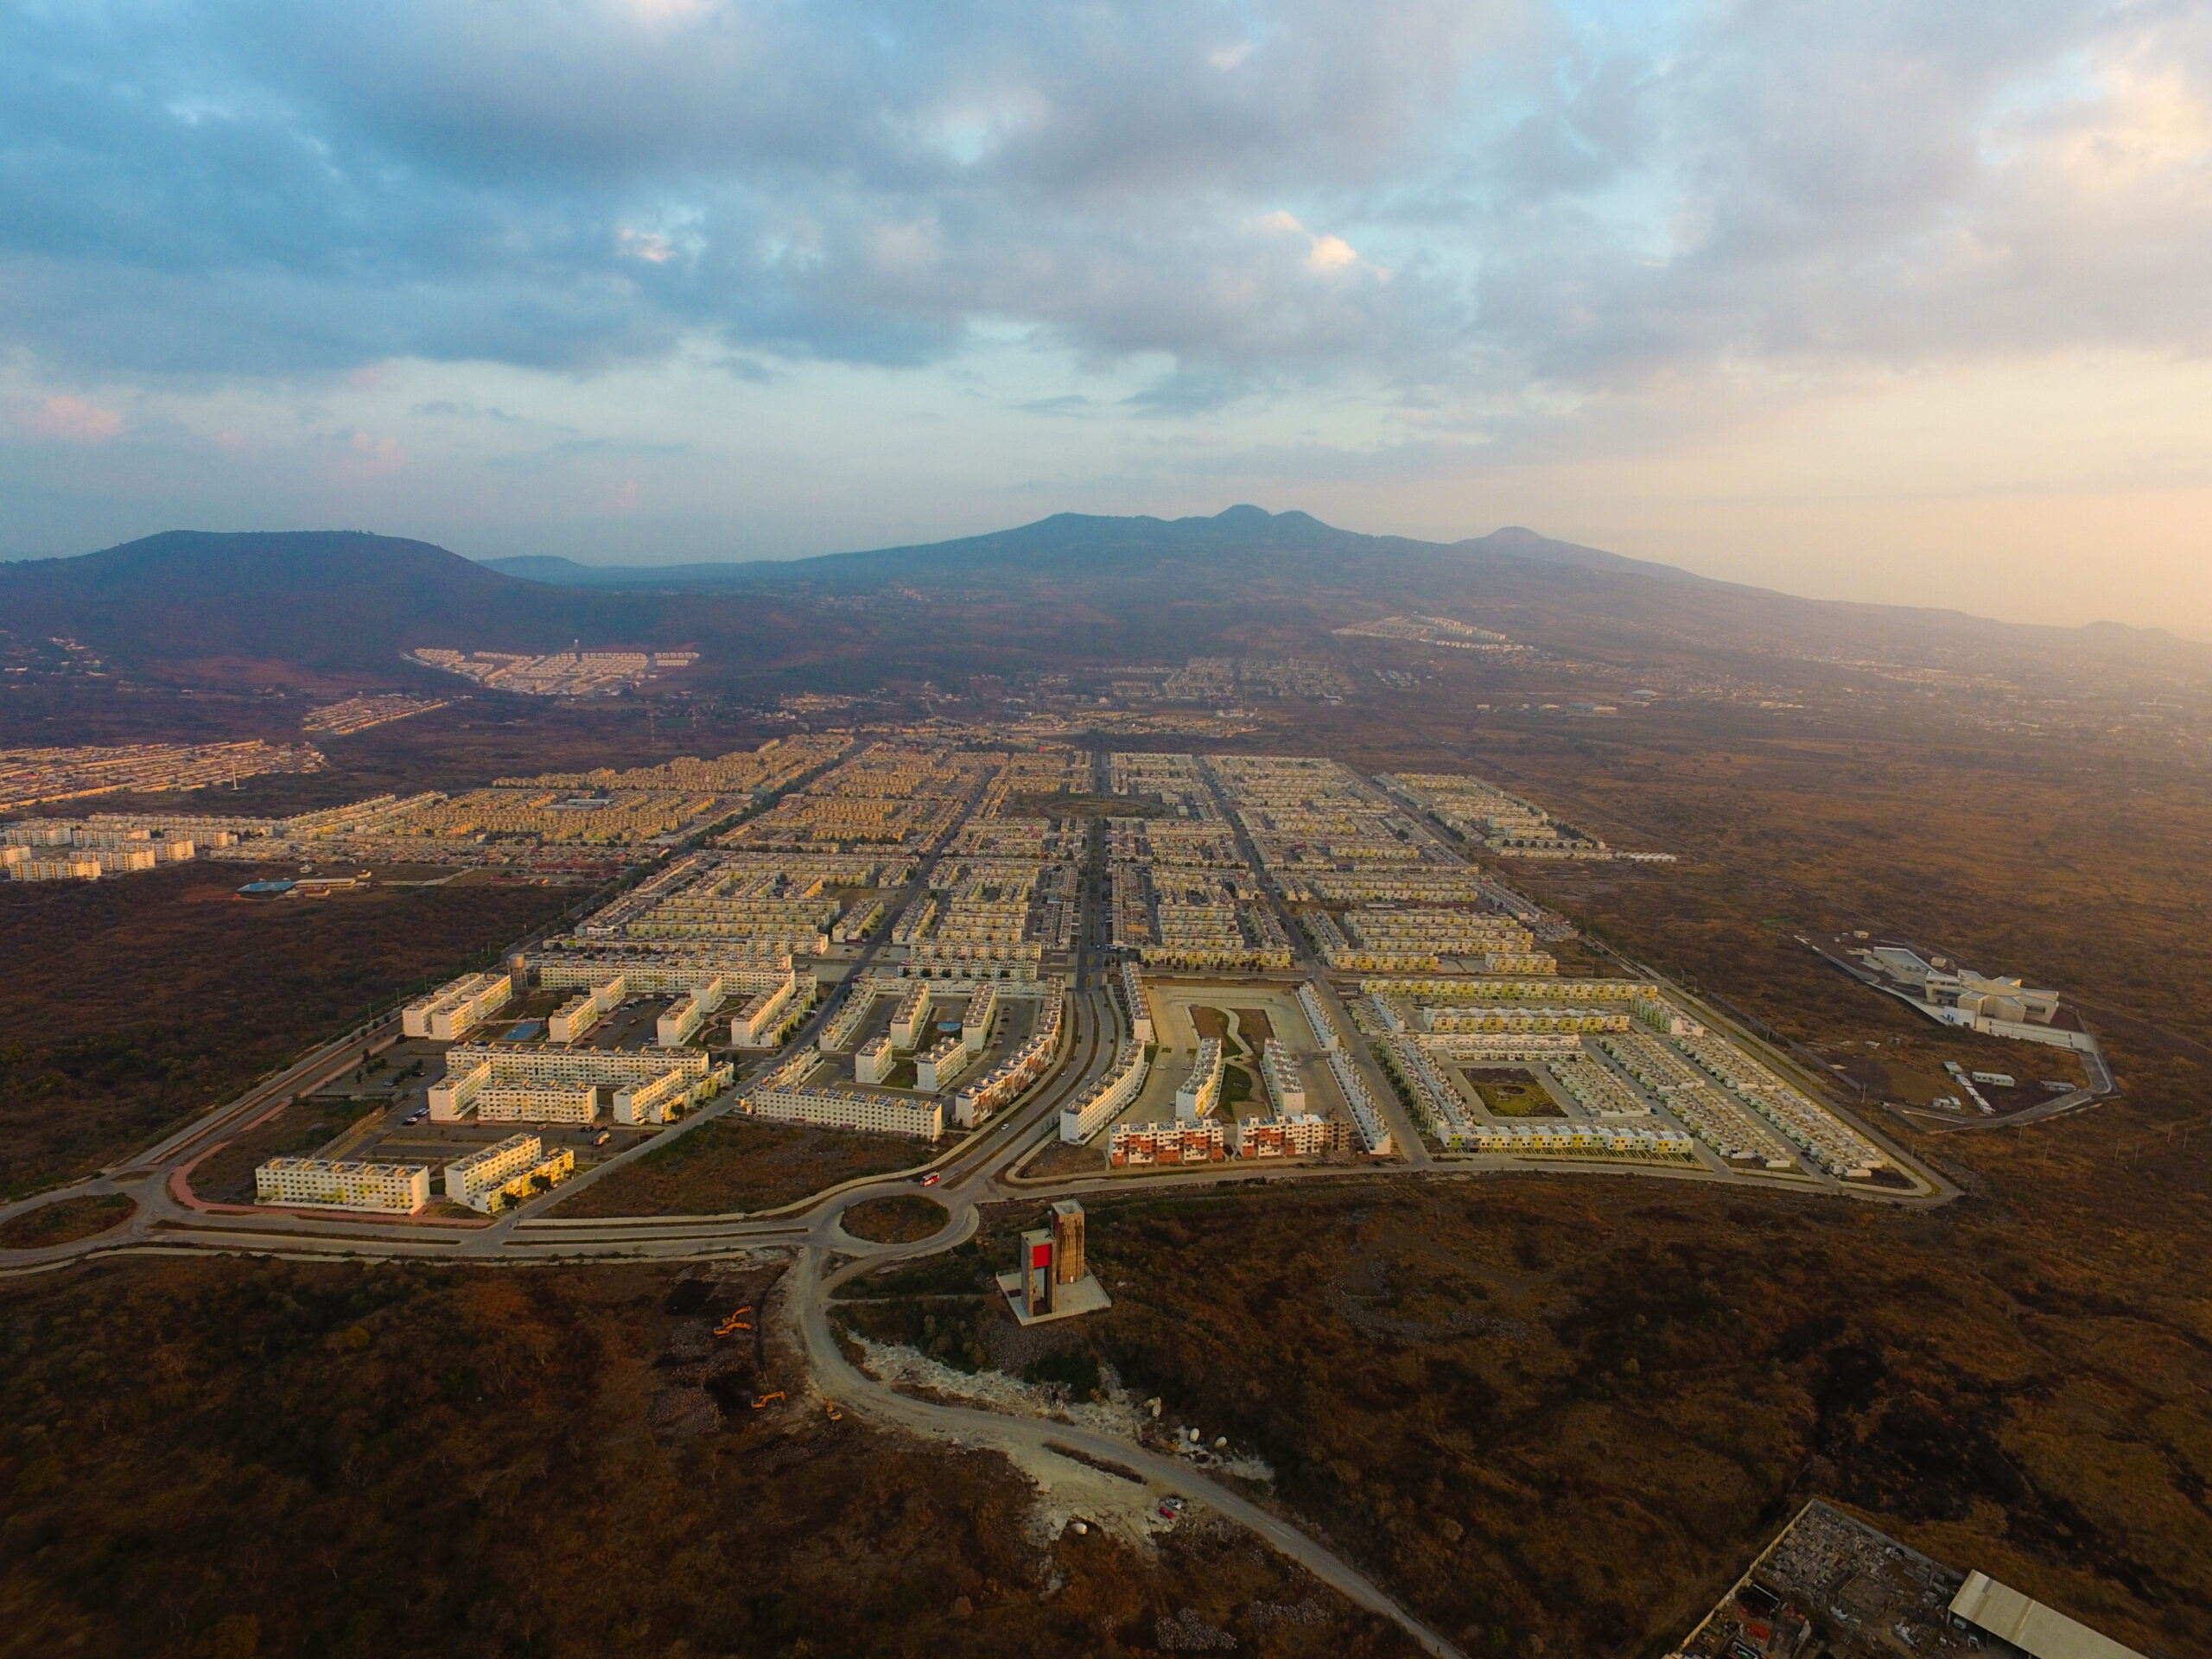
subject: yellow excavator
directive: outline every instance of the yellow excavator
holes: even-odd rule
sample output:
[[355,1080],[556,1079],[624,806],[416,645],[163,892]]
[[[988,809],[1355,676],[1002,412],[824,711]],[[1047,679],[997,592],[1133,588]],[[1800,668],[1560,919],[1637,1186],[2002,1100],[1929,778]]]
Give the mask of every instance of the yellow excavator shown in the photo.
[[723,1323],[715,1330],[714,1334],[716,1338],[728,1337],[741,1331],[750,1331],[753,1326],[743,1321],[741,1316],[753,1311],[751,1306],[734,1310]]
[[763,1408],[772,1402],[785,1400],[786,1396],[785,1391],[774,1391],[755,1398],[752,1403],[752,1408],[757,1410]]
[[831,1422],[842,1421],[843,1415],[842,1410],[834,1402],[825,1400],[824,1403],[828,1420]]

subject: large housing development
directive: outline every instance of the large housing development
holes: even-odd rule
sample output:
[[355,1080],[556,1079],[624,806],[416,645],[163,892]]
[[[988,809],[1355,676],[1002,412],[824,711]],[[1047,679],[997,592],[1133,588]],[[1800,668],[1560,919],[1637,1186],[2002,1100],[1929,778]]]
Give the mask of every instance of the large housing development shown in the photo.
[[145,744],[109,747],[29,748],[0,749],[0,811],[44,803],[127,791],[146,792],[193,790],[273,772],[302,772],[323,770],[327,761],[320,752],[307,745],[273,745],[253,740],[202,745]]
[[489,689],[534,696],[594,696],[626,690],[659,675],[690,666],[697,658],[695,652],[573,652],[534,655],[423,647],[406,653],[412,661],[474,680]]
[[[433,790],[403,798],[385,794],[339,807],[282,817],[188,813],[96,814],[84,821],[50,821],[16,827],[84,848],[124,832],[150,842],[191,842],[200,856],[251,862],[302,861],[610,869],[659,855],[667,841],[728,820],[838,757],[849,745],[843,737],[794,735],[708,760],[688,757],[645,768],[506,779],[452,796]],[[312,770],[323,763],[312,750],[313,766],[272,753],[263,769]],[[132,781],[76,791],[185,786]]]
[[[1062,1138],[1084,1141],[1111,1123],[1110,1163],[1132,1168],[1213,1158],[1209,1125],[1224,1129],[1223,1156],[1302,1156],[1338,1139],[1305,1127],[1307,1116],[1341,1126],[1344,1143],[1372,1157],[1397,1154],[1392,1096],[1437,1155],[1696,1164],[1749,1178],[1883,1182],[1895,1173],[1883,1147],[1769,1064],[1694,1017],[1652,983],[1562,975],[1554,946],[1573,930],[1471,862],[1466,853],[1611,858],[1615,852],[1478,779],[1427,773],[1367,779],[1323,758],[1118,753],[1109,766],[1111,791],[1143,808],[1108,822],[1111,942],[1146,971],[1122,987],[1130,1028],[1179,1046],[1174,1085],[1133,1084],[1134,1068],[1117,1059],[1111,1078],[1116,1110],[1100,1107],[1103,1089],[1062,1109]],[[1290,967],[1294,953],[1262,950],[1277,933],[1307,943],[1322,971],[1295,985],[1294,1011],[1267,1012],[1257,1039],[1234,1046],[1192,1022],[1255,1000],[1249,986]],[[1225,1067],[1243,1074],[1232,1109]]]
[[[524,1139],[603,1125],[650,1134],[737,1087],[730,1109],[769,1122],[938,1142],[1047,1094],[1063,1154],[1132,1178],[1197,1163],[1328,1160],[1543,1161],[1700,1168],[1724,1179],[1910,1185],[1880,1144],[1821,1099],[1821,1085],[1723,1033],[1662,984],[1561,969],[1574,931],[1470,858],[1492,837],[1532,839],[1542,826],[1480,780],[1428,773],[1366,778],[1327,758],[1122,752],[1096,759],[1059,746],[996,747],[972,734],[857,741],[836,733],[655,768],[501,781],[514,810],[597,822],[671,796],[692,802],[675,818],[696,826],[747,800],[752,815],[664,855],[620,893],[494,972],[462,976],[404,1010],[407,1036],[449,1045],[425,1110],[443,1130],[517,1131],[448,1166],[448,1194],[472,1207],[517,1202],[566,1175],[557,1151]],[[307,823],[254,825],[263,837],[422,835],[455,804],[441,796],[365,803]],[[1086,936],[1108,946],[1107,998],[1072,979]],[[1086,920],[1086,865],[1103,869],[1101,926]],[[1110,1042],[1071,1043],[1102,1008]],[[825,992],[830,1002],[804,1042],[787,1047]]]

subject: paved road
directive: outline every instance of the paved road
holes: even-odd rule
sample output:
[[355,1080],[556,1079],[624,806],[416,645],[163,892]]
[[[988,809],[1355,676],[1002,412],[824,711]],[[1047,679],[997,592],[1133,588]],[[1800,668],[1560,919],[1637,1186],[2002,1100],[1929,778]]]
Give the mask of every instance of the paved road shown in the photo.
[[[1155,1487],[1192,1492],[1223,1515],[1249,1528],[1354,1602],[1395,1621],[1431,1654],[1456,1656],[1456,1650],[1339,1556],[1190,1465],[1116,1438],[1064,1425],[914,1400],[867,1377],[847,1362],[828,1324],[827,1296],[842,1279],[886,1261],[936,1254],[972,1236],[983,1203],[1238,1182],[1398,1179],[1533,1173],[1760,1185],[1728,1172],[1486,1157],[1435,1161],[1401,1117],[1394,1090],[1377,1089],[1410,1162],[1350,1166],[1202,1166],[1131,1179],[1099,1173],[1018,1184],[1011,1173],[1056,1133],[1060,1107],[1089,1090],[1111,1065],[1122,1023],[1109,994],[1089,979],[1089,917],[1056,1066],[1028,1095],[926,1166],[952,1218],[936,1237],[912,1246],[879,1246],[852,1238],[841,1225],[844,1211],[872,1197],[915,1192],[913,1175],[860,1179],[776,1212],[749,1215],[567,1219],[544,1215],[574,1185],[486,1226],[304,1214],[207,1212],[185,1202],[176,1176],[289,1093],[312,1088],[350,1066],[364,1045],[381,1046],[397,1033],[393,1019],[335,1041],[97,1179],[0,1209],[0,1218],[76,1193],[127,1192],[139,1205],[128,1226],[100,1237],[35,1251],[0,1252],[0,1275],[38,1272],[115,1254],[264,1254],[316,1259],[346,1256],[444,1260],[485,1264],[639,1260],[696,1261],[766,1249],[791,1252],[798,1270],[787,1305],[823,1390],[861,1415],[917,1431],[1051,1457],[1049,1440],[1132,1467]],[[609,1169],[733,1107],[737,1093],[604,1166]],[[1941,1183],[1913,1195],[1854,1193],[1902,1203],[1940,1204],[1956,1193]],[[899,895],[902,905],[936,864],[940,848]],[[853,966],[861,972],[883,942],[880,934]],[[801,1031],[804,1041],[830,1011],[826,1004]],[[831,1255],[856,1258],[834,1273],[824,1273]]]
[[1216,805],[1287,938],[1302,977],[1313,984],[1338,1026],[1345,1056],[1366,1084],[1391,1133],[1393,1154],[1415,1169],[1429,1169],[1434,1161],[1395,1090],[1362,1055],[1357,1041],[1359,1027],[1352,1021],[1329,976],[1326,966],[1313,951],[1300,926],[1281,900],[1279,887],[1261,861],[1256,848],[1211,765],[1203,765],[1202,772]]

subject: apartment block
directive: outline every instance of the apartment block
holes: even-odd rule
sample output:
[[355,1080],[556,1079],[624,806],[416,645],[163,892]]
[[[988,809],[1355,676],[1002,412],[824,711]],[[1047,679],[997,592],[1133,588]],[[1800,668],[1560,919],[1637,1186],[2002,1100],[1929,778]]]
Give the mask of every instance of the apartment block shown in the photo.
[[1284,1114],[1274,1117],[1245,1119],[1230,1128],[1228,1141],[1236,1157],[1248,1159],[1311,1156],[1335,1147],[1343,1139],[1340,1128],[1318,1116],[1307,1114]]
[[[718,1093],[733,1074],[730,1065],[713,1065],[705,1052],[695,1049],[601,1050],[496,1044],[460,1046],[447,1052],[445,1077],[428,1090],[432,1122],[454,1123],[475,1110],[481,1121],[590,1122],[588,1103],[600,1088],[634,1090],[676,1072],[681,1078],[681,1087],[652,1098],[685,1107]],[[479,1105],[491,1108],[488,1118]]]
[[1014,1099],[1048,1067],[1058,1049],[1065,997],[1065,982],[1056,976],[1046,984],[1037,1023],[1028,1040],[976,1083],[962,1090],[956,1098],[955,1120],[962,1128],[974,1128],[1001,1106]]
[[726,982],[718,975],[678,996],[657,1019],[656,1040],[660,1046],[673,1047],[683,1045],[703,1026],[705,1020],[719,1007],[726,996]]
[[1201,1040],[1195,1062],[1176,1093],[1177,1121],[1187,1123],[1198,1121],[1210,1116],[1219,1099],[1224,1072],[1222,1043],[1211,1038]]
[[927,980],[915,980],[908,988],[893,1014],[888,1031],[895,1046],[910,1050],[919,1046],[929,1020],[931,985]]
[[281,1157],[261,1165],[255,1173],[257,1203],[385,1213],[413,1213],[430,1200],[429,1172],[428,1166]]
[[1124,1001],[1134,1040],[1140,1045],[1148,1045],[1154,1041],[1154,1031],[1141,968],[1132,960],[1121,963],[1120,976]]
[[518,1132],[498,1143],[448,1164],[443,1172],[447,1198],[483,1212],[493,1208],[491,1200],[518,1175],[525,1176],[545,1161],[540,1135]]
[[801,981],[796,971],[785,975],[780,982],[772,988],[754,992],[742,1003],[732,1020],[730,1032],[733,1046],[749,1049],[773,1047],[776,1033],[799,1001]]
[[550,1042],[571,1045],[585,1035],[618,1006],[627,993],[627,976],[618,974],[582,991],[563,1004],[550,1019],[548,1034]]
[[967,1047],[959,1037],[949,1035],[917,1058],[917,1088],[934,1094],[950,1087],[960,1073],[974,1064],[977,1057],[976,1052]]
[[883,1083],[896,1063],[895,1047],[890,1036],[887,1034],[878,1037],[855,1052],[855,1081],[863,1084],[876,1084]]
[[1334,1047],[1327,1051],[1326,1058],[1333,1075],[1351,1113],[1355,1129],[1364,1151],[1376,1155],[1387,1155],[1393,1150],[1393,1141],[1387,1122],[1354,1063],[1342,1047]]
[[1303,1079],[1294,1058],[1279,1039],[1270,1037],[1262,1046],[1262,1069],[1265,1088],[1279,1116],[1297,1116],[1304,1114],[1307,1101]]
[[996,983],[986,982],[970,995],[963,1013],[960,1041],[971,1054],[979,1053],[986,1044],[990,1026],[997,1008],[999,992]]
[[744,1109],[764,1120],[810,1124],[821,1127],[897,1135],[931,1141],[943,1135],[943,1108],[939,1103],[903,1096],[796,1087],[763,1086],[747,1096]]
[[1296,995],[1300,1007],[1306,1015],[1318,1044],[1326,1052],[1339,1047],[1342,1039],[1326,1004],[1312,982],[1303,982],[1299,986]]
[[1058,1137],[1066,1144],[1079,1144],[1089,1140],[1108,1122],[1136,1098],[1149,1071],[1143,1045],[1134,1041],[1122,1045],[1111,1070],[1086,1099],[1062,1109]]
[[512,998],[512,982],[507,974],[479,973],[458,978],[403,1009],[402,1026],[404,1036],[457,1042],[473,1027],[505,1006]]
[[1189,1123],[1116,1124],[1109,1137],[1109,1163],[1114,1166],[1140,1166],[1166,1164],[1187,1164],[1224,1160],[1227,1154],[1224,1125],[1211,1121]]

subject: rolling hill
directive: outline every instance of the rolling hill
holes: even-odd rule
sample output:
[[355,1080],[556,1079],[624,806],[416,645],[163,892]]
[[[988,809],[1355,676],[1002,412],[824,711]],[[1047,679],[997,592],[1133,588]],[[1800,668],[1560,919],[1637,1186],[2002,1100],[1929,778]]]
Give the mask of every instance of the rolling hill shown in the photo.
[[173,531],[74,558],[0,565],[0,626],[32,637],[67,635],[145,677],[185,683],[279,683],[301,677],[406,678],[401,653],[420,645],[500,650],[696,646],[702,659],[688,681],[697,688],[757,689],[775,683],[848,685],[1074,663],[1169,660],[1211,652],[1284,653],[1328,650],[1332,629],[1402,611],[1444,610],[1557,652],[1635,663],[1689,656],[1874,658],[1986,673],[2016,662],[2212,670],[2212,650],[2144,629],[2024,627],[1941,611],[1812,601],[1702,577],[1514,528],[1448,544],[1357,534],[1297,512],[1237,506],[1210,518],[1111,518],[1065,513],[1004,531],[936,543],[779,561],[648,568],[591,567],[542,556],[476,563],[427,543],[347,531],[230,534]]

